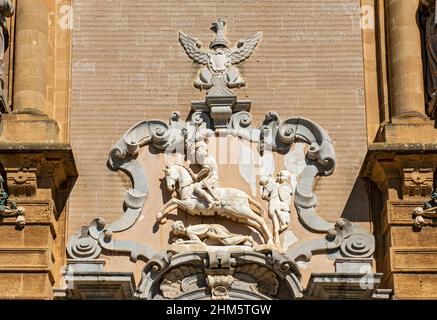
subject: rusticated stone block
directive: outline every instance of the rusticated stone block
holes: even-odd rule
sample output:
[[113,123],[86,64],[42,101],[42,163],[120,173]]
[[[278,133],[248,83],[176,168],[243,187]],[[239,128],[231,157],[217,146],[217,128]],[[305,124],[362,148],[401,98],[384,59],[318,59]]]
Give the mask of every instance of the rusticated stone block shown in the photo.
[[0,247],[21,247],[23,246],[24,238],[24,233],[21,231],[17,230],[15,224],[10,224],[6,225],[4,224],[0,224]]
[[0,271],[11,270],[15,271],[28,270],[50,270],[53,265],[53,257],[51,251],[48,249],[16,248],[0,248]]
[[34,118],[23,119],[24,116],[20,115],[7,115],[9,116],[4,116],[0,125],[1,131],[1,140],[9,142],[39,142],[55,143],[60,141],[59,134],[59,130],[56,121],[50,119],[46,116],[42,115],[32,115]]
[[19,200],[15,202],[17,202],[17,206],[21,206],[25,209],[26,221],[27,224],[36,223],[47,223],[54,224],[53,217],[53,211],[54,209],[53,202],[48,200]]
[[435,227],[425,227],[419,232],[413,232],[412,227],[400,227],[396,226],[391,228],[391,247],[405,247],[409,248],[413,247],[415,248],[419,247],[426,248],[437,248],[437,233]]
[[23,281],[21,294],[20,298],[45,299],[43,298],[49,299],[53,296],[52,289],[52,281],[50,275],[47,273],[23,273]]
[[437,278],[437,274],[394,274],[393,276],[395,299],[437,299],[437,292],[436,288]]
[[[48,200],[16,200],[17,206],[25,208],[25,213],[26,225],[39,224],[44,224],[49,225],[55,233],[55,228],[56,222],[54,218],[54,206],[52,201]],[[5,224],[16,224],[16,220],[15,217],[3,218],[2,222]]]
[[51,230],[48,226],[40,225],[31,225],[25,227],[23,246],[26,247],[51,247],[53,243],[53,238],[54,236]]
[[391,262],[391,270],[394,272],[437,272],[437,248],[433,249],[415,248],[390,248]]
[[415,208],[423,206],[423,200],[411,200],[407,201],[389,201],[387,204],[387,224],[390,225],[410,225],[410,226],[414,225],[413,213]]
[[21,273],[10,273],[0,272],[0,288],[2,289],[0,292],[0,299],[10,298],[9,299],[15,298],[22,290],[23,277]]
[[0,299],[50,299],[52,296],[51,283],[49,273],[29,273],[7,272],[0,272],[0,288],[3,288],[0,292]]

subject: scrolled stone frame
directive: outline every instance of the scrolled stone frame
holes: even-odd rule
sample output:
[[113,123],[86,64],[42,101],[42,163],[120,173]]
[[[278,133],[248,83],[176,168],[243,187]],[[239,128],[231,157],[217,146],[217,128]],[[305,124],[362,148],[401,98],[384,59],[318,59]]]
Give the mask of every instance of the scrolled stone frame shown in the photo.
[[[302,117],[290,118],[282,121],[277,113],[269,112],[259,128],[252,127],[252,115],[247,111],[239,111],[231,115],[226,128],[219,131],[222,136],[231,135],[256,144],[261,155],[268,150],[284,154],[289,151],[293,143],[302,142],[310,145],[306,154],[306,166],[300,175],[296,186],[294,203],[300,222],[310,232],[323,234],[321,238],[297,244],[289,247],[284,254],[273,252],[270,256],[281,257],[275,261],[287,259],[290,272],[285,277],[282,273],[282,279],[288,281],[293,298],[302,298],[303,290],[300,283],[300,274],[296,264],[299,260],[310,261],[313,254],[328,253],[335,253],[338,258],[357,259],[371,257],[374,251],[374,237],[347,220],[342,218],[333,223],[324,220],[316,212],[317,197],[313,189],[316,176],[330,176],[335,168],[336,157],[332,141],[326,131],[313,121]],[[158,251],[146,245],[127,240],[114,239],[112,234],[128,230],[137,222],[142,210],[148,194],[148,184],[146,172],[137,159],[140,148],[150,145],[161,151],[186,152],[188,139],[197,139],[200,130],[215,131],[214,122],[209,113],[204,111],[195,111],[187,122],[181,121],[178,111],[171,114],[169,124],[159,120],[143,121],[130,128],[114,146],[109,154],[108,167],[114,171],[121,170],[131,178],[132,188],[128,190],[124,202],[124,211],[120,218],[111,224],[107,224],[103,218],[95,218],[89,226],[82,229],[81,233],[70,238],[67,250],[71,259],[84,261],[98,258],[102,251],[129,255],[132,261],[142,260],[146,263],[136,297],[142,299],[151,299],[150,292],[165,272],[177,265],[196,265],[198,260],[200,268],[205,269],[205,261],[199,258],[199,253],[187,253],[173,257],[172,253]],[[262,297],[255,295],[239,294],[248,299]],[[193,294],[188,294],[185,298],[194,298]]]
[[283,153],[287,153],[294,142],[303,142],[308,144],[309,148],[306,157],[306,167],[300,175],[296,186],[294,203],[301,223],[308,231],[325,234],[322,238],[291,246],[287,251],[287,256],[294,261],[299,261],[302,257],[305,261],[309,261],[314,253],[332,252],[339,251],[342,257],[355,258],[370,258],[375,251],[373,235],[361,229],[346,219],[341,218],[334,223],[329,222],[321,218],[316,211],[317,197],[313,189],[314,183],[317,176],[329,176],[334,172],[336,159],[333,143],[326,131],[316,123],[311,120],[301,117],[291,118],[281,121],[280,116],[274,112],[268,112],[261,126],[258,130],[251,127],[252,118],[250,113],[242,111],[234,114],[230,122],[228,133],[246,140],[258,143],[260,153],[262,154],[267,150]]
[[[68,252],[71,257],[75,259],[86,259],[95,258],[94,253],[88,256],[83,254],[75,254],[87,237],[87,243],[97,243],[100,247],[109,251],[130,254],[131,261],[136,261],[138,258],[147,261],[158,253],[147,245],[140,244],[126,240],[117,240],[112,237],[113,233],[122,232],[132,227],[139,218],[149,191],[147,177],[143,167],[136,159],[137,154],[139,149],[144,146],[150,144],[161,150],[165,149],[165,145],[173,135],[169,125],[159,120],[152,120],[139,123],[130,128],[114,146],[110,152],[108,162],[108,167],[114,171],[120,170],[127,174],[131,180],[132,184],[132,188],[128,190],[124,202],[124,211],[121,217],[113,223],[108,225],[103,218],[96,218],[90,224],[86,232],[82,232],[80,236],[75,236],[71,237],[67,247]],[[175,113],[171,117],[171,122],[177,122],[179,118],[179,114]]]
[[274,151],[287,152],[292,144],[299,141],[307,143],[309,147],[306,157],[307,165],[299,177],[295,192],[295,205],[300,222],[308,231],[326,234],[322,238],[294,245],[288,248],[286,254],[291,260],[296,261],[303,257],[305,261],[309,261],[314,253],[332,252],[340,251],[341,256],[352,258],[366,258],[371,257],[375,249],[373,236],[347,220],[342,218],[333,223],[324,220],[316,213],[317,198],[313,189],[316,176],[329,176],[334,172],[336,159],[333,143],[326,131],[316,123],[308,119],[300,117],[296,118],[291,118],[281,121],[278,114],[271,112],[267,114],[261,129],[262,135],[260,151],[267,147]]
[[[235,65],[249,58],[261,38],[260,32],[240,40],[236,47],[228,48],[228,42],[224,37],[225,20],[219,19],[214,28],[217,34],[208,51],[201,50],[198,41],[180,32],[179,39],[185,51],[194,62],[208,66],[201,69],[195,82],[195,87],[208,90],[204,100],[191,102],[191,114],[186,121],[181,121],[179,112],[173,112],[168,123],[160,120],[143,121],[131,127],[113,147],[109,154],[108,167],[114,171],[120,170],[129,176],[133,186],[126,193],[122,214],[117,221],[107,224],[103,218],[96,218],[68,241],[67,250],[72,265],[84,264],[79,268],[89,272],[96,269],[110,278],[110,272],[104,272],[102,263],[97,261],[101,253],[127,254],[134,263],[139,259],[146,262],[136,294],[129,296],[141,299],[154,299],[160,296],[164,299],[204,299],[209,297],[216,300],[231,298],[242,299],[298,299],[304,296],[298,262],[302,260],[309,261],[313,254],[326,253],[336,254],[335,275],[341,277],[342,272],[350,275],[364,265],[371,266],[370,258],[375,250],[374,237],[346,219],[339,218],[335,223],[324,220],[316,212],[317,198],[314,188],[316,178],[330,176],[335,169],[336,159],[333,143],[326,131],[316,123],[306,118],[296,117],[281,120],[277,112],[268,112],[259,127],[252,126],[251,100],[238,100],[232,90],[246,84]],[[149,190],[146,171],[137,159],[140,149],[148,145],[166,154],[176,152],[178,157],[176,165],[184,165],[185,158],[191,162],[198,142],[205,143],[211,135],[223,137],[232,136],[256,145],[261,156],[268,152],[287,154],[294,143],[302,142],[308,145],[305,157],[306,166],[298,177],[293,199],[299,221],[309,232],[320,234],[320,238],[296,244],[284,250],[276,245],[268,244],[244,250],[238,247],[228,251],[226,246],[218,251],[208,246],[199,248],[175,246],[159,251],[143,243],[116,239],[114,233],[125,232],[137,223],[143,209]],[[268,234],[269,227],[263,219],[264,232]],[[157,221],[163,222],[160,211],[156,216]],[[130,278],[122,286],[131,287]],[[260,283],[269,282],[263,287]],[[268,277],[262,278],[268,272]]]

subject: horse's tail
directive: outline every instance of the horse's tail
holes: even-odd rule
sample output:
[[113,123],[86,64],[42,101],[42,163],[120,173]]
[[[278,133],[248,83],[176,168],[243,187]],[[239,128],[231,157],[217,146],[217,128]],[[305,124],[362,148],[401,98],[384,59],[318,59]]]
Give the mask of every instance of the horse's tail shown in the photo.
[[259,211],[258,214],[266,220],[264,221],[268,221],[268,218],[265,210],[263,206],[251,197],[249,195],[248,199],[250,204],[254,205]]

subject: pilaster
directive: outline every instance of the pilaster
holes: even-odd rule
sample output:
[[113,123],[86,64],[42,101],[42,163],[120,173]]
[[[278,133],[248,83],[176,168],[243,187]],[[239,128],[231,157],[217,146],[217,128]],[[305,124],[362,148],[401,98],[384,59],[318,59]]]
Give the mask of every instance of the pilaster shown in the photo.
[[[362,173],[370,178],[383,195],[381,206],[382,210],[373,213],[373,219],[375,223],[375,232],[382,247],[377,258],[378,264],[377,269],[385,275],[382,281],[383,287],[393,289],[393,299],[437,299],[437,295],[433,283],[437,283],[437,255],[436,220],[426,219],[425,224],[418,229],[415,219],[415,208],[422,207],[424,203],[430,199],[432,191],[435,186],[435,175],[437,167],[437,146],[433,144],[373,144],[369,146],[369,151],[366,161],[366,167]],[[374,204],[378,201],[374,196],[370,201]]]
[[4,169],[10,199],[25,210],[25,227],[18,227],[14,217],[0,219],[0,298],[52,299],[53,295],[52,287],[55,286],[61,275],[61,267],[64,263],[65,233],[66,214],[64,209],[66,200],[74,182],[77,173],[70,147],[64,144],[24,144],[0,143],[0,162]]

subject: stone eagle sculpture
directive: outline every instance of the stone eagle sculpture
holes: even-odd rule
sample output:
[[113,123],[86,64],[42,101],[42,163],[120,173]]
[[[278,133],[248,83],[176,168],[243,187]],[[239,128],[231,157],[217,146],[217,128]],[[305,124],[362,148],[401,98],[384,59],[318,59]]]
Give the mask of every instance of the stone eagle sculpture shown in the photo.
[[197,78],[194,83],[195,87],[201,90],[206,89],[209,96],[228,96],[233,95],[231,89],[245,86],[245,82],[241,77],[237,68],[233,66],[245,61],[252,53],[260,40],[262,33],[258,32],[250,36],[240,39],[233,48],[229,49],[229,43],[224,34],[224,30],[226,22],[220,18],[217,22],[212,24],[211,30],[215,31],[216,37],[210,42],[209,51],[202,50],[202,45],[198,40],[187,35],[179,30],[179,40],[190,59],[199,64],[207,66],[201,69]]

